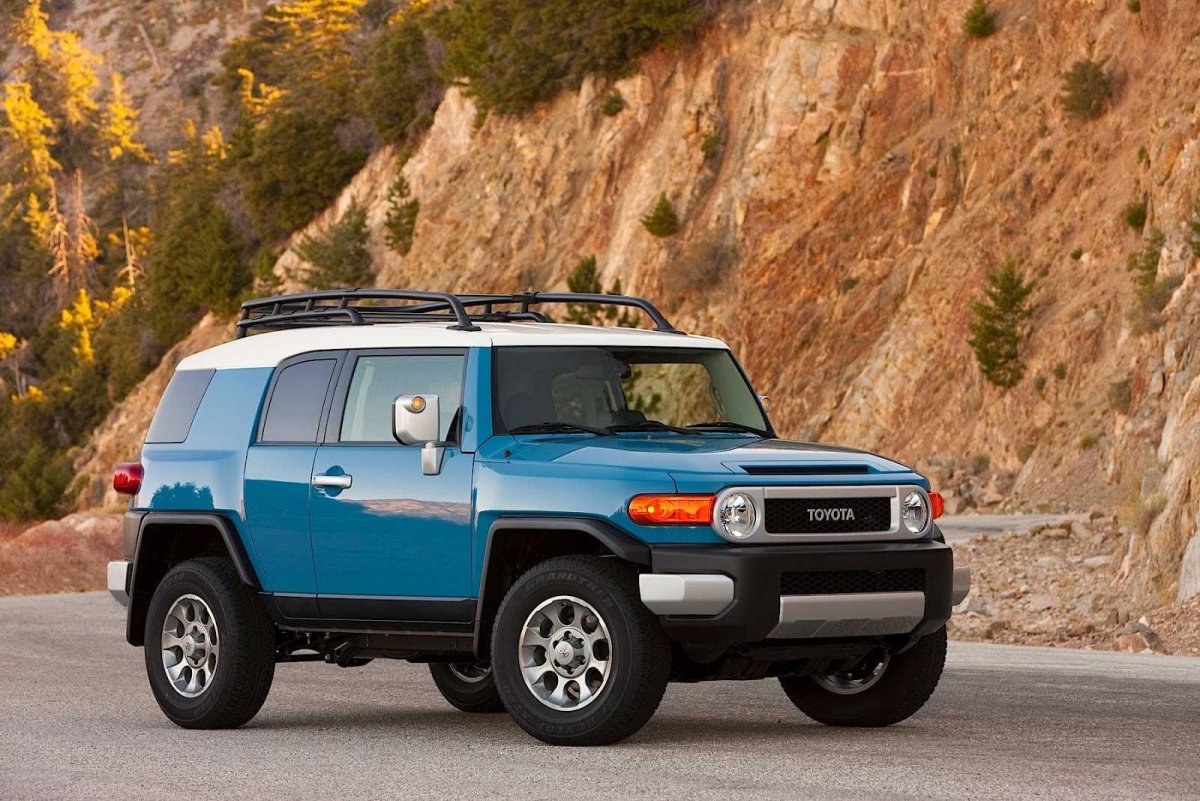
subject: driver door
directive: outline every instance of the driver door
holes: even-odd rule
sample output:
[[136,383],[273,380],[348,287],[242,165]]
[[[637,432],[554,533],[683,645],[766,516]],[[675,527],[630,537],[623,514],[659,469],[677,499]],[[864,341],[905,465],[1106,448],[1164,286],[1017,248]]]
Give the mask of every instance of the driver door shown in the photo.
[[[338,383],[325,440],[317,449],[312,472],[310,519],[320,612],[326,618],[368,620],[469,621],[472,617],[470,570],[473,454],[463,453],[458,432],[467,354],[462,350],[352,351]],[[449,443],[438,475],[422,474],[421,445],[402,446],[392,437],[392,403],[401,394],[437,395],[440,403],[439,437]]]

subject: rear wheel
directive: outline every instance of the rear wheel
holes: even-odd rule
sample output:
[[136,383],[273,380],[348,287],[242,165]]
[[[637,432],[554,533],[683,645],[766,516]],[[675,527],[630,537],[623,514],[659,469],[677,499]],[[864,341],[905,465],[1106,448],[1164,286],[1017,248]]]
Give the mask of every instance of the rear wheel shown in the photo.
[[883,652],[872,655],[850,670],[827,675],[783,677],[780,682],[789,699],[806,715],[823,724],[834,726],[879,727],[895,724],[913,715],[928,701],[936,687],[944,666],[946,650],[946,629],[942,628],[922,638],[906,651],[893,655]]
[[517,723],[534,737],[556,745],[597,745],[617,742],[635,733],[652,717],[664,693],[670,670],[670,647],[656,617],[639,600],[635,571],[618,561],[592,556],[567,556],[548,560],[529,571],[513,585],[498,611],[492,644],[492,664],[500,696]]
[[250,591],[244,587],[228,559],[204,558],[184,562],[171,569],[156,588],[148,609],[144,643],[145,661],[151,690],[168,719],[184,728],[210,729],[238,727],[254,717],[265,701],[271,687],[275,663],[273,626]]
[[450,704],[462,711],[474,713],[493,713],[506,711],[500,698],[490,666],[482,663],[430,663],[430,671],[436,685],[443,696]]

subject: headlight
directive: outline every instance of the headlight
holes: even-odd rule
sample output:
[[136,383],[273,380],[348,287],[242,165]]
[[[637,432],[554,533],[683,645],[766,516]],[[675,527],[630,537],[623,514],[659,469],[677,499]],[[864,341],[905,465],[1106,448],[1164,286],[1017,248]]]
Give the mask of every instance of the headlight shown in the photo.
[[721,503],[718,512],[718,519],[723,529],[729,537],[736,539],[745,539],[754,533],[757,523],[757,510],[753,501],[747,494],[736,492],[725,497]]
[[902,520],[905,527],[911,534],[919,534],[924,531],[929,521],[930,511],[924,496],[920,493],[912,491],[904,499],[901,511]]

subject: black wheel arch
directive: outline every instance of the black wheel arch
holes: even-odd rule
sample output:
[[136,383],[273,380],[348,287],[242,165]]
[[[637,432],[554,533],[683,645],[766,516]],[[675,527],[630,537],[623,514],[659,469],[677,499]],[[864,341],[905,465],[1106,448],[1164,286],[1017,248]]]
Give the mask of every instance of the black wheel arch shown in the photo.
[[188,559],[212,556],[229,558],[241,582],[256,591],[262,588],[236,526],[227,516],[214,512],[151,512],[142,513],[132,558],[126,638],[131,645],[143,646],[145,622],[150,600],[159,582],[173,566]]
[[476,607],[476,615],[473,651],[478,658],[486,660],[490,653],[490,642],[496,613],[508,588],[519,575],[537,563],[553,557],[574,554],[590,554],[614,557],[634,565],[647,567],[651,566],[651,553],[649,545],[624,531],[609,521],[597,518],[561,516],[508,516],[497,519],[489,528]]

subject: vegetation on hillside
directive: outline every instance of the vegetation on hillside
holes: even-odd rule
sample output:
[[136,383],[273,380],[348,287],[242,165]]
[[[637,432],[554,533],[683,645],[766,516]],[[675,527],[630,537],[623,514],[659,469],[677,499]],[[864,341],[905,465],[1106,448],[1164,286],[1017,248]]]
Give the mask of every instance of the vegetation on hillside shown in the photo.
[[[206,312],[230,316],[244,296],[276,289],[272,266],[292,233],[329,205],[376,146],[412,141],[429,126],[447,84],[461,83],[482,109],[517,115],[593,73],[611,78],[631,71],[637,56],[658,45],[680,43],[703,23],[714,3],[703,0],[601,0],[589,4],[472,0],[443,5],[393,0],[278,0],[221,54],[222,72],[213,78],[224,101],[211,109],[201,93],[169,146],[151,149],[139,133],[139,112],[120,77],[84,46],[78,33],[51,28],[45,0],[13,0],[0,13],[15,14],[10,47],[16,67],[5,79],[0,99],[0,497],[0,520],[56,515],[71,477],[70,450]],[[315,287],[372,283],[364,210],[354,204],[338,221],[293,246],[310,268],[302,278]],[[385,228],[388,245],[402,256],[411,248],[420,204],[401,177],[393,188]],[[615,93],[606,100],[607,113],[618,113]]]
[[1028,299],[1035,287],[1034,282],[1026,279],[1014,261],[1009,260],[1000,270],[989,271],[983,291],[983,298],[972,302],[973,319],[969,326],[970,334],[969,343],[975,353],[981,372],[990,383],[1003,388],[1013,387],[1022,379],[1025,369],[1021,352],[1021,346],[1027,334],[1027,324],[1034,310]]

